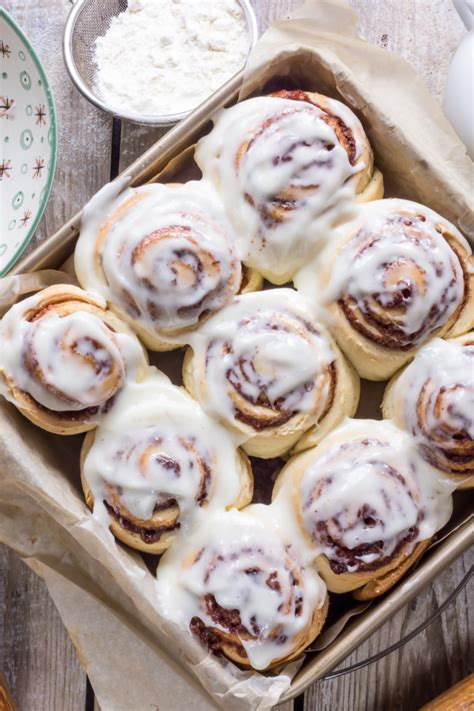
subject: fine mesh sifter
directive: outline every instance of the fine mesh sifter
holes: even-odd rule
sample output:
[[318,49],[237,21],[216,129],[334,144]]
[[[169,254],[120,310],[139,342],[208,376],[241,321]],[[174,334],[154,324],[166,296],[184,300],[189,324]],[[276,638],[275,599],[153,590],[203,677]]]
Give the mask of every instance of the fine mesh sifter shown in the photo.
[[[180,113],[155,116],[136,114],[125,109],[120,110],[107,104],[97,92],[94,81],[96,72],[96,66],[94,60],[94,51],[96,39],[105,34],[113,17],[126,10],[129,0],[71,0],[73,6],[67,19],[64,32],[63,43],[64,60],[68,71],[73,82],[79,91],[92,103],[99,108],[120,118],[138,123],[165,126],[173,125],[187,116],[190,111]],[[256,43],[258,36],[258,30],[255,14],[249,0],[239,0],[245,15],[249,37],[249,51]]]

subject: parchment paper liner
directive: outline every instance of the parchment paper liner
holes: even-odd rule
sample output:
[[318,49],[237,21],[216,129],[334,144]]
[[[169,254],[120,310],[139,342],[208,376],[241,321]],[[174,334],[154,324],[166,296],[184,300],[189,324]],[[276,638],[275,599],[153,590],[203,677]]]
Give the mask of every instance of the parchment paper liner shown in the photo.
[[[28,565],[44,578],[89,675],[103,711],[139,710],[153,707],[211,709],[216,705],[184,668],[190,670],[224,709],[262,709],[271,707],[288,688],[299,663],[290,664],[277,677],[238,671],[234,665],[210,657],[184,632],[160,618],[154,604],[153,576],[139,555],[118,546],[89,514],[82,499],[77,468],[80,439],[52,437],[31,426],[9,404],[0,403],[0,539],[21,554]],[[457,223],[470,238],[474,237],[474,221],[470,206],[473,165],[433,99],[402,58],[366,44],[355,35],[355,14],[337,0],[312,0],[295,14],[295,19],[275,24],[260,40],[250,59],[242,96],[257,92],[276,77],[289,76],[306,89],[316,89],[347,101],[361,117],[387,181],[389,195],[398,195],[422,201]],[[201,127],[217,105],[234,95],[238,80],[233,80],[230,85],[169,134],[127,171],[137,185],[156,176],[164,167],[163,155],[169,155],[174,161],[162,178],[182,170]],[[72,249],[78,216],[23,264],[28,268],[59,266]],[[11,302],[16,293],[24,293],[57,281],[58,275],[41,273],[0,286],[0,309]],[[184,157],[173,151],[173,140],[189,150]],[[364,416],[375,415],[365,396]],[[327,644],[334,637],[335,627],[325,630]]]

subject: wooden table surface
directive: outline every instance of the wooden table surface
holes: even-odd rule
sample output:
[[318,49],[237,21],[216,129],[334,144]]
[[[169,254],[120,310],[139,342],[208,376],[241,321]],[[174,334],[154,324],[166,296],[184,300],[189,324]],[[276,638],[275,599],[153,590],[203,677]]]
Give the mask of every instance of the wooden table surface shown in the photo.
[[[59,150],[56,177],[49,204],[34,241],[38,243],[74,214],[98,188],[131,162],[161,135],[163,131],[124,123],[113,130],[112,119],[88,104],[71,85],[63,64],[61,50],[62,29],[70,6],[69,0],[3,0],[3,4],[28,35],[44,63],[55,95],[59,124]],[[94,695],[65,629],[42,581],[31,572],[15,554],[0,545],[0,668],[21,711],[82,711],[94,708]],[[405,647],[367,668],[334,680],[322,681],[293,703],[282,705],[280,711],[383,711],[395,709],[411,711],[437,695],[469,673],[474,656],[469,637],[470,612],[468,587],[438,620]],[[358,11],[360,31],[369,41],[402,54],[423,77],[435,96],[442,97],[449,60],[465,30],[449,0],[350,0],[350,4]],[[388,646],[421,622],[436,609],[473,564],[472,550],[459,559],[410,605],[398,613],[344,662],[344,666],[363,660]],[[270,22],[300,4],[300,0],[253,0],[263,30]],[[183,711],[177,694],[175,708],[160,711]]]

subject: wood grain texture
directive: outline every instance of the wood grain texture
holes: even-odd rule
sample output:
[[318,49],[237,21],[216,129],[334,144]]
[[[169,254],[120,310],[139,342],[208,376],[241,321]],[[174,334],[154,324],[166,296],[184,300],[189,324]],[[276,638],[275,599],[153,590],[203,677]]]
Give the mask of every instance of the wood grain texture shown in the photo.
[[[86,682],[73,648],[43,583],[12,553],[0,547],[0,664],[20,711],[74,711],[85,708]],[[401,650],[368,668],[338,679],[319,683],[306,693],[304,700],[278,706],[278,711],[346,711],[412,710],[434,697],[470,672],[469,659],[474,657],[468,632],[472,620],[468,602],[470,589],[463,592],[456,603],[424,633]],[[76,92],[63,67],[60,48],[63,23],[70,5],[69,0],[4,0],[2,4],[23,27],[43,60],[55,94],[59,124],[58,168],[51,198],[34,243],[50,234],[79,208],[109,178],[111,157],[111,119],[91,106]],[[442,98],[448,63],[464,29],[449,0],[348,0],[359,13],[359,29],[368,40],[380,46],[401,53],[424,79],[435,97]],[[407,608],[396,615],[343,663],[344,667],[371,656],[395,641],[419,623],[443,601],[474,560],[472,552],[460,559]],[[125,168],[162,134],[163,130],[137,126],[124,122],[121,133],[119,170]],[[252,0],[262,31],[274,20],[286,16],[291,9],[301,4],[302,0]],[[178,699],[176,708],[169,711],[181,711]]]
[[449,63],[461,38],[465,33],[465,29],[450,0],[347,0],[349,4],[358,12],[359,20],[358,27],[360,32],[368,41],[400,54],[410,63],[418,74],[423,77],[429,89],[438,99],[442,100]]
[[0,668],[6,679],[11,695],[20,711],[85,711],[86,676],[79,664],[74,648],[42,580],[28,569],[17,555],[2,546],[0,552]]
[[[367,711],[387,709],[391,711],[414,711],[471,672],[474,656],[469,631],[472,624],[469,601],[474,591],[472,584],[467,586],[445,613],[416,638],[398,651],[364,669],[339,678],[320,682],[306,692],[304,711]],[[344,668],[368,658],[389,646],[420,624],[439,607],[474,562],[474,556],[471,550],[461,557],[430,586],[410,604],[384,625],[343,662],[340,668]]]

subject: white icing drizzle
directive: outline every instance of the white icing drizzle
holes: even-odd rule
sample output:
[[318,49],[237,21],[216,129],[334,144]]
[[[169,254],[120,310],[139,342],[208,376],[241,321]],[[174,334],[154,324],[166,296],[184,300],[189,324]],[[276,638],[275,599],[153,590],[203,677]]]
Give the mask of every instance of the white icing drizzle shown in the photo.
[[[415,437],[428,459],[443,469],[450,468],[449,455],[465,455],[467,465],[467,456],[474,453],[474,333],[472,342],[464,344],[455,340],[434,339],[420,350],[413,361],[400,376],[395,386],[393,395],[395,399],[397,416],[400,416],[402,426]],[[456,458],[451,464],[456,473]],[[471,472],[474,465],[471,457]]]
[[326,438],[318,456],[304,468],[297,494],[299,513],[306,532],[313,543],[317,554],[325,554],[329,560],[343,565],[348,572],[355,572],[364,564],[380,561],[394,553],[398,545],[405,541],[410,551],[418,542],[431,537],[448,521],[452,510],[451,492],[454,487],[437,476],[429,465],[419,456],[413,439],[388,421],[363,420],[348,420]]
[[[330,281],[323,296],[325,303],[341,299],[348,302],[346,308],[353,313],[356,319],[366,320],[369,331],[383,330],[388,326],[396,330],[398,345],[414,345],[445,324],[461,303],[465,290],[463,272],[458,256],[436,227],[441,226],[451,233],[470,254],[470,247],[457,229],[429,208],[406,200],[386,199],[360,206],[359,218],[348,227],[352,237],[343,245],[332,264]],[[383,312],[383,322],[374,325],[373,316]],[[341,229],[342,240],[349,231],[346,227]],[[305,291],[305,280],[301,278],[299,285]]]
[[[98,292],[130,319],[165,340],[177,332],[195,327],[204,314],[218,310],[238,292],[241,282],[241,266],[235,251],[233,231],[224,214],[212,186],[204,181],[191,181],[185,184],[168,185],[154,184],[126,190],[119,196],[123,184],[107,186],[95,196],[85,209],[75,256],[76,271],[83,286]],[[103,243],[98,235],[108,221]]]
[[84,462],[84,476],[94,496],[94,515],[108,527],[110,520],[104,503],[109,485],[113,488],[128,513],[142,521],[151,519],[156,507],[174,498],[179,507],[179,525],[187,531],[190,525],[203,510],[223,509],[234,504],[240,495],[241,487],[236,445],[231,435],[221,426],[209,418],[195,401],[182,389],[175,386],[162,374],[151,367],[149,374],[141,383],[132,383],[120,393],[112,409],[105,417],[95,434],[95,440]]
[[[124,385],[126,379],[134,376],[137,366],[144,363],[143,351],[133,334],[113,332],[98,316],[86,311],[76,311],[61,317],[51,309],[37,320],[30,321],[25,318],[27,312],[38,307],[42,298],[42,291],[34,295],[13,306],[2,320],[0,330],[0,367],[13,382],[16,388],[29,394],[40,405],[57,412],[76,411],[103,405]],[[3,393],[8,400],[13,398],[6,388]]]
[[307,422],[308,427],[319,419],[328,401],[331,379],[329,368],[334,358],[330,343],[324,331],[315,321],[304,300],[291,289],[276,289],[234,297],[234,302],[205,323],[192,337],[191,342],[194,353],[193,369],[198,398],[207,411],[244,432],[248,432],[247,419],[259,418],[264,426],[277,426],[286,416],[286,421],[296,414],[310,414],[312,419]]
[[214,607],[208,596],[212,596],[216,604],[227,611],[238,611],[241,624],[249,634],[238,631],[237,635],[254,669],[264,669],[274,661],[290,654],[295,647],[295,641],[310,625],[315,611],[323,605],[326,595],[325,585],[313,569],[307,568],[298,561],[291,547],[282,542],[265,506],[251,506],[245,511],[217,512],[206,518],[206,522],[193,533],[192,539],[179,539],[179,544],[170,548],[160,562],[157,578],[157,587],[160,608],[166,617],[189,629],[192,621],[198,618],[204,625],[229,634],[229,629],[213,612]]
[[[290,279],[318,249],[328,236],[328,230],[353,211],[357,174],[364,166],[352,166],[345,148],[340,144],[333,128],[322,119],[323,112],[313,104],[275,97],[257,97],[240,103],[223,111],[217,116],[213,130],[197,144],[195,158],[205,177],[216,184],[237,233],[243,261],[257,269],[271,280],[280,284]],[[340,116],[353,131],[357,158],[362,153],[358,133],[363,131],[359,121],[349,109],[336,101],[330,99],[327,104],[334,114]]]

